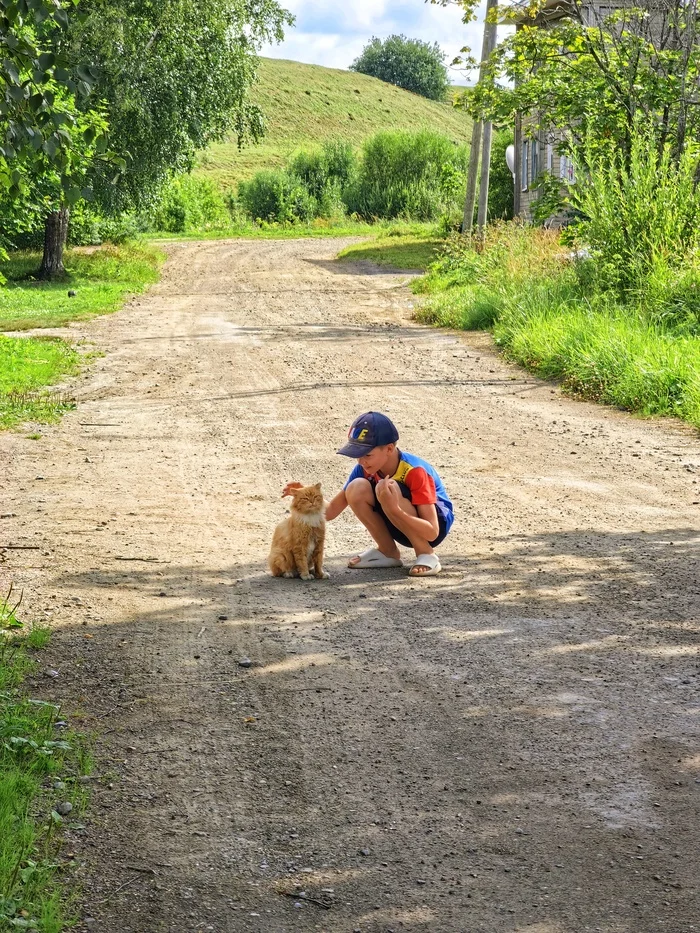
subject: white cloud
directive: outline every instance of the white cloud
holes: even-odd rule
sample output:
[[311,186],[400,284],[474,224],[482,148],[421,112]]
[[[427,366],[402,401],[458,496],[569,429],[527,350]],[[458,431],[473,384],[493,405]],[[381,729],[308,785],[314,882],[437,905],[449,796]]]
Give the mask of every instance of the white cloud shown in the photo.
[[[440,7],[418,0],[348,0],[344,4],[327,0],[280,0],[284,6],[297,16],[297,26],[288,30],[284,43],[276,46],[266,46],[262,51],[263,55],[347,69],[373,35],[384,38],[394,33],[400,33],[429,42],[437,42],[445,52],[447,65],[458,55],[463,46],[469,46],[477,59],[480,53],[485,2],[476,22],[463,24],[461,11],[456,6]],[[449,71],[453,83],[464,83],[465,77],[461,71],[456,69]]]

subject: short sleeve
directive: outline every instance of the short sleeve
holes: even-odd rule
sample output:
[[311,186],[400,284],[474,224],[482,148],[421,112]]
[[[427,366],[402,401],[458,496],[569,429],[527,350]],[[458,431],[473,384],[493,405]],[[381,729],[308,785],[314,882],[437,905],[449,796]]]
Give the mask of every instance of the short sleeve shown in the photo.
[[423,505],[433,505],[437,504],[437,496],[435,483],[431,475],[422,467],[413,467],[407,474],[404,481],[411,494],[411,501],[414,506]]
[[352,481],[358,478],[365,478],[365,472],[360,464],[356,464],[356,465],[351,472],[343,488],[345,489]]

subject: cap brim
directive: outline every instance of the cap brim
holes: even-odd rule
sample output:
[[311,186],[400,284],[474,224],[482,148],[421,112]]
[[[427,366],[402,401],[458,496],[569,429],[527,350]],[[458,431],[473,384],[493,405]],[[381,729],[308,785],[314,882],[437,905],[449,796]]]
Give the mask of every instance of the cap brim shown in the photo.
[[338,454],[357,459],[367,455],[374,449],[374,446],[350,442],[337,451]]

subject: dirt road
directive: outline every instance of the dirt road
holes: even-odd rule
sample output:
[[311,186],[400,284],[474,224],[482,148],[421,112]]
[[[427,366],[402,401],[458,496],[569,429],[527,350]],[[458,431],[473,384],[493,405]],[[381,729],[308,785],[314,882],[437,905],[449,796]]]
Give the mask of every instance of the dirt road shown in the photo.
[[[686,933],[699,929],[700,693],[700,443],[691,431],[571,401],[496,358],[486,336],[445,334],[412,324],[406,277],[332,261],[343,241],[175,244],[161,284],[120,313],[72,330],[107,351],[77,388],[79,408],[37,442],[7,433],[0,438],[5,463],[0,542],[41,547],[1,552],[0,574],[25,590],[25,611],[51,621],[57,632],[38,678],[43,695],[60,699],[71,724],[100,733],[91,810],[70,832],[64,856],[75,853],[84,890],[81,930],[128,933],[346,931]],[[285,507],[278,495],[286,479],[321,481],[330,495],[352,465],[334,453],[354,415],[371,407],[386,411],[401,426],[403,447],[435,463],[455,501],[458,523],[441,549],[444,574],[417,582],[396,571],[348,571],[345,559],[366,542],[347,515],[328,526],[328,582],[275,581],[264,573],[269,538]]]

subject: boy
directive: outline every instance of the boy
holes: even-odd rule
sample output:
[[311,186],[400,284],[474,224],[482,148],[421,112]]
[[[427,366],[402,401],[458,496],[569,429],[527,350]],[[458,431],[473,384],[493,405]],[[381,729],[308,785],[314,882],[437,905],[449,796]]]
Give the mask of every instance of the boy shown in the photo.
[[[349,506],[374,539],[376,546],[350,559],[347,566],[354,569],[373,569],[403,566],[397,544],[414,549],[417,560],[409,572],[411,576],[426,576],[438,574],[442,567],[433,549],[445,539],[453,523],[453,508],[440,477],[429,463],[413,455],[403,452],[397,447],[398,431],[390,419],[379,412],[368,412],[358,417],[351,426],[347,443],[337,453],[358,460],[344,487],[326,506],[326,520],[331,521]],[[283,496],[300,483],[289,483],[283,492]]]

